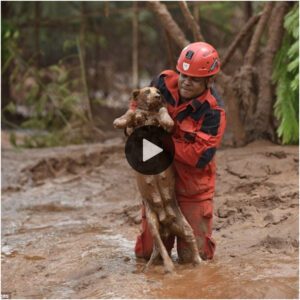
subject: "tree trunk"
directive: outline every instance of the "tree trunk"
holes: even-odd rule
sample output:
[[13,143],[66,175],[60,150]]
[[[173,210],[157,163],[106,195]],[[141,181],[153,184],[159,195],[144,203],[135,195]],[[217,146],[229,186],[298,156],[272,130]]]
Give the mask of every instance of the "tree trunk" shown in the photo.
[[260,40],[266,27],[269,18],[272,12],[274,6],[274,2],[269,2],[265,4],[262,14],[252,37],[250,45],[245,57],[243,66],[236,73],[234,77],[236,83],[234,87],[238,95],[241,100],[242,120],[246,127],[246,131],[249,133],[252,127],[253,117],[257,100],[257,94],[258,76],[257,71],[255,65],[258,55],[258,51],[260,43]]
[[35,13],[34,30],[35,48],[35,55],[36,57],[35,62],[37,69],[40,65],[40,15],[41,7],[42,3],[38,2],[35,2],[34,5],[35,9]]
[[200,26],[200,20],[199,7],[199,3],[195,1],[196,2],[192,2],[193,8],[193,16],[196,23]]
[[283,21],[289,5],[287,2],[278,2],[273,10],[272,17],[270,18],[267,44],[264,51],[264,56],[262,62],[262,67],[260,72],[259,81],[259,93],[257,107],[255,115],[255,119],[253,123],[255,124],[255,133],[260,135],[260,136],[265,134],[270,135],[272,139],[274,139],[275,133],[272,127],[272,114],[274,99],[275,97],[271,79],[272,77],[273,65],[273,61],[275,57],[276,53],[279,49],[282,41],[283,33]]
[[[250,1],[245,1],[243,4],[243,10],[245,23],[246,23],[251,19],[253,15],[253,11],[252,2]],[[245,37],[242,44],[242,48],[244,53],[246,52],[248,48],[251,41],[252,33],[252,28],[251,28],[248,33]]]
[[170,36],[168,32],[164,29],[163,32],[164,32],[164,36],[166,43],[165,43],[167,51],[168,60],[169,68],[171,69],[175,69],[176,67],[176,59],[174,53],[174,51],[172,45],[172,41]]
[[[10,66],[6,68],[5,72],[1,71],[3,72],[1,78],[1,108],[3,109],[9,104],[11,95],[10,88],[10,78],[11,70]],[[5,2],[1,2],[1,10],[2,20],[9,19],[11,16],[11,3],[7,1]],[[2,68],[3,66],[3,62],[1,62]],[[3,26],[2,29],[3,31]],[[3,60],[3,55],[2,58]]]
[[[103,71],[100,65],[101,57],[101,47],[99,41],[98,41],[94,43],[93,64],[95,71],[92,82],[92,86],[93,92],[95,92],[100,89],[101,89],[100,84],[100,83],[103,79],[104,76]],[[95,20],[93,22],[93,29],[92,29],[97,37],[99,37],[102,35],[101,26],[101,21]]]
[[89,121],[93,122],[92,110],[91,101],[89,93],[88,81],[87,77],[86,62],[85,42],[86,22],[86,4],[85,2],[81,2],[81,21],[80,26],[79,49],[79,53],[81,68],[82,77],[85,93],[85,105],[84,105],[87,115]]
[[107,19],[110,15],[110,10],[109,1],[105,1],[104,4],[104,15]]
[[[232,77],[227,75],[222,72],[221,71],[217,78],[217,82],[218,90],[221,92],[223,99],[224,97],[226,109],[228,113],[227,116],[227,127],[226,134],[224,138],[226,144],[237,147],[242,146],[246,144],[246,134],[243,123],[242,123],[240,115],[240,103],[238,95],[235,91],[234,87],[235,83]],[[230,137],[226,137],[227,134]]]
[[263,33],[266,27],[266,25],[271,14],[272,10],[274,6],[274,2],[269,2],[265,4],[262,15],[259,21],[250,43],[250,45],[245,57],[245,64],[252,65],[255,63],[255,59],[256,59],[260,40]]
[[204,41],[204,39],[201,33],[199,24],[196,22],[187,5],[186,1],[179,1],[179,6],[188,25],[193,34],[194,43],[195,42],[200,41]]
[[193,14],[195,22],[200,26],[200,20],[199,7],[199,3],[195,1],[196,2],[192,2],[193,6]]
[[186,39],[184,34],[175,21],[174,21],[165,4],[163,4],[158,1],[150,1],[149,0],[148,5],[150,8],[155,14],[159,19],[162,25],[165,29],[170,35],[177,45],[181,48],[183,48],[190,43],[187,39]]
[[132,84],[134,89],[139,87],[139,79],[138,60],[138,33],[139,29],[138,14],[138,3],[137,1],[133,1],[133,9],[132,28]]
[[259,15],[252,16],[244,26],[235,38],[234,40],[228,48],[228,49],[222,60],[222,68],[226,67],[225,66],[229,61],[233,55],[236,49],[244,38],[245,38],[255,25],[257,23],[261,16],[261,14],[257,14]]

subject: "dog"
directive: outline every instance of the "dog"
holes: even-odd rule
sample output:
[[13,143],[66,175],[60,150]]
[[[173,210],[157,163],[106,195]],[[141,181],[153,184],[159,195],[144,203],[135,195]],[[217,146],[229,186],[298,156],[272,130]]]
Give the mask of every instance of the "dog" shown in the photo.
[[[185,240],[189,245],[192,255],[192,260],[193,264],[200,264],[201,260],[193,230],[185,218],[180,209],[176,200],[175,193],[175,175],[172,165],[164,171],[156,175],[146,175],[136,172],[136,177],[138,188],[140,192],[145,209],[148,223],[154,240],[154,244],[152,254],[145,268],[146,271],[151,264],[160,257],[163,259],[165,273],[169,273],[174,271],[174,265],[164,245],[163,240],[165,240],[171,235],[175,235]],[[147,125],[152,125],[161,127],[170,133],[174,126],[174,122],[168,113],[165,101],[159,90],[154,87],[146,87],[141,89],[133,91],[132,95],[136,105],[136,109],[128,109],[124,115],[116,119],[113,124],[115,128],[124,129],[127,135],[132,133],[136,128]]]

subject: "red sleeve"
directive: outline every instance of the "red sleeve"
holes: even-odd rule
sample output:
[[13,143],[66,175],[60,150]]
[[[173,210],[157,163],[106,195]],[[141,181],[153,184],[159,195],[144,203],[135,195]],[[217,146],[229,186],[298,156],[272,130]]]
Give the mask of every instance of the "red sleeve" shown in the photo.
[[188,165],[200,168],[204,167],[213,157],[216,151],[216,149],[220,144],[225,130],[226,122],[225,113],[223,109],[218,109],[219,114],[215,114],[215,117],[204,120],[203,124],[207,123],[207,125],[200,128],[200,131],[189,133],[192,137],[194,141],[189,141],[186,139],[184,139],[173,137],[173,140],[175,148],[175,160],[176,160]]

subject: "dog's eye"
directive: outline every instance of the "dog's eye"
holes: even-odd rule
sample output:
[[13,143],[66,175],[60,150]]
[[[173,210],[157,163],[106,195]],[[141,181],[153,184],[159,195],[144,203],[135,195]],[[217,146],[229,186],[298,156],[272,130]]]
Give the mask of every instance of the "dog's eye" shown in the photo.
[[150,91],[152,90],[149,89],[145,90],[144,94],[145,92],[145,95],[148,95],[152,92]]

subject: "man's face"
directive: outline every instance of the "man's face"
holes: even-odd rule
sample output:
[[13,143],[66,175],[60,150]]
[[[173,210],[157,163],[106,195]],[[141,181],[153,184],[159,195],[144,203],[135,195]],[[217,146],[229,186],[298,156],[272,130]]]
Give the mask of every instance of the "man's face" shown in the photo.
[[185,75],[181,73],[180,74],[178,81],[179,93],[182,98],[186,100],[197,97],[198,96],[206,89],[207,79],[203,77],[193,77]]

